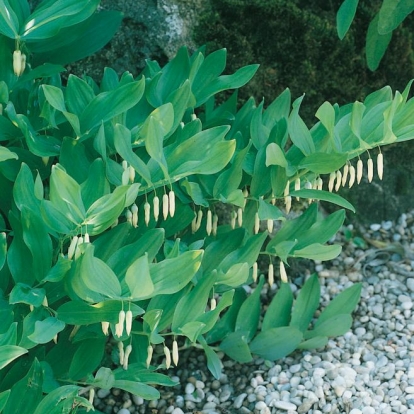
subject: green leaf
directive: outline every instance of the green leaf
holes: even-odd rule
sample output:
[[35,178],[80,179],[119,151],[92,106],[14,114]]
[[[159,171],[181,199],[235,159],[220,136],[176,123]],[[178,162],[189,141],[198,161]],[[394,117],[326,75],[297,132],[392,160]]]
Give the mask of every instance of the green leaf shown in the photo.
[[314,337],[314,338],[301,342],[297,348],[302,350],[306,350],[323,348],[328,342],[328,337]]
[[338,35],[341,40],[344,38],[350,27],[355,16],[356,11],[359,1],[360,0],[345,0],[340,7],[337,13],[336,19],[337,23],[337,29]]
[[234,74],[230,75],[224,75],[220,76],[211,82],[205,85],[195,96],[197,101],[196,106],[197,107],[201,106],[204,103],[212,96],[224,90],[229,89],[235,89],[239,88],[247,83],[254,75],[258,69],[259,65],[249,65],[244,67],[237,70]]
[[258,149],[262,148],[266,143],[269,137],[270,132],[269,128],[265,127],[262,120],[263,107],[264,101],[262,100],[260,104],[253,112],[250,125],[250,133],[251,139],[255,147]]
[[299,238],[298,243],[295,245],[294,250],[298,250],[307,246],[314,243],[318,243],[323,244],[329,241],[339,230],[342,226],[345,218],[345,210],[338,210],[327,217],[323,219],[317,221],[307,230],[303,231]]
[[94,371],[101,362],[104,354],[104,350],[106,341],[106,338],[96,338],[94,339],[88,339],[81,342],[75,353],[70,366],[69,373],[69,377],[73,380],[79,380]]
[[154,285],[151,278],[148,260],[148,255],[146,254],[135,261],[131,265],[126,272],[125,281],[130,291],[131,295],[131,300],[140,300],[147,299],[153,296],[154,289]]
[[307,156],[300,161],[299,166],[301,168],[307,169],[317,174],[328,174],[341,168],[346,162],[348,157],[346,153],[328,153],[316,152]]
[[334,298],[322,312],[318,318],[315,324],[315,328],[324,322],[339,314],[350,313],[354,310],[356,306],[359,301],[362,287],[362,284],[358,283],[353,285],[346,289]]
[[267,202],[262,199],[259,199],[259,207],[258,211],[259,219],[262,220],[272,219],[273,220],[280,220],[284,221],[285,219],[284,215],[281,210],[277,207]]
[[29,351],[28,350],[19,346],[9,345],[2,345],[4,346],[0,346],[0,369],[2,369],[14,360],[22,355],[27,353]]
[[221,366],[221,361],[220,359],[214,350],[208,345],[204,339],[205,338],[199,338],[199,342],[200,342],[203,348],[207,358],[207,366],[209,370],[216,379],[219,379],[221,375],[222,371]]
[[11,392],[10,388],[9,390],[4,391],[0,393],[0,412],[2,412],[2,411],[6,405]]
[[310,132],[306,125],[302,119],[299,115],[299,109],[304,96],[302,96],[294,101],[292,111],[289,117],[288,126],[289,134],[291,139],[295,146],[299,148],[304,155],[308,155],[315,152],[315,146]]
[[148,186],[152,186],[151,178],[151,174],[146,164],[132,151],[131,138],[131,131],[127,128],[120,124],[116,124],[114,128],[114,143],[116,150],[122,158],[130,164],[143,179],[147,182]]
[[1,234],[0,232],[0,270],[2,269],[4,265],[6,260],[7,250],[7,240],[6,235],[3,231]]
[[17,16],[13,9],[10,5],[8,0],[0,0],[0,33],[12,39],[18,38],[19,26],[19,21]]
[[392,36],[392,32],[381,34],[378,32],[378,28],[379,14],[371,22],[367,31],[366,44],[366,53],[367,63],[370,70],[373,71],[377,69],[384,54],[391,40]]
[[153,387],[146,384],[134,381],[122,380],[114,380],[114,388],[122,389],[130,393],[141,397],[146,400],[156,400],[160,398],[160,394],[158,390]]
[[35,321],[35,329],[33,333],[28,336],[29,339],[34,342],[40,344],[44,344],[49,342],[60,332],[65,328],[65,323],[54,317],[50,317],[40,321]]
[[235,332],[231,332],[220,344],[220,349],[224,352],[231,358],[241,363],[249,362],[253,359],[248,345],[249,339],[249,332],[239,330]]
[[67,105],[70,111],[80,117],[86,107],[92,100],[95,96],[93,89],[89,86],[87,82],[72,74],[70,74],[68,78],[67,86],[65,92],[65,96],[67,101]]
[[292,257],[297,257],[306,258],[314,260],[318,260],[322,261],[331,260],[337,257],[340,253],[343,247],[339,245],[323,245],[318,243],[314,243],[304,248],[298,250],[294,250]]
[[81,128],[83,132],[87,132],[98,126],[103,122],[107,122],[115,116],[125,112],[137,104],[140,100],[144,92],[145,84],[145,80],[143,76],[140,81],[133,82],[120,86],[116,89],[108,92],[103,92],[98,95],[87,105],[82,114],[80,120]]
[[62,213],[71,221],[76,224],[79,224],[83,222],[86,214],[81,196],[81,189],[78,183],[62,169],[62,167],[58,164],[53,166],[50,181],[50,200],[57,209]]
[[[7,345],[16,345],[17,341],[17,322],[12,322],[14,323],[10,323],[8,328],[6,332],[1,334],[0,335],[0,346]],[[6,321],[5,325],[7,325],[8,321]]]
[[[66,65],[92,55],[99,50],[110,41],[119,27],[123,17],[122,12],[111,10],[102,10],[98,13],[94,14],[82,22],[72,26],[62,28],[50,41],[46,42],[41,40],[30,42],[30,50],[33,51],[33,61],[37,64],[43,62],[51,62]],[[60,52],[65,49],[65,53]]]
[[9,302],[10,304],[23,303],[34,306],[35,307],[39,307],[42,303],[44,299],[45,295],[45,290],[42,288],[32,288],[26,284],[20,283],[16,283],[11,292]]
[[317,274],[315,273],[306,281],[299,293],[294,305],[290,322],[290,326],[295,327],[303,332],[307,329],[319,304],[320,296],[320,287]]
[[283,358],[295,350],[302,340],[303,335],[298,329],[292,326],[282,327],[272,328],[258,334],[250,344],[250,348],[251,352],[263,358],[273,361]]
[[13,385],[9,398],[2,414],[29,414],[33,413],[33,407],[37,407],[42,398],[43,371],[39,361],[35,358],[26,376]]
[[180,333],[185,336],[193,343],[194,343],[202,332],[206,325],[202,322],[198,321],[190,321],[185,324],[179,328]]
[[329,337],[335,337],[343,335],[351,328],[352,324],[352,316],[349,314],[337,314],[324,321],[312,330],[304,333],[304,338],[309,339],[322,336]]
[[[211,290],[216,280],[217,272],[214,271],[210,273],[203,275],[193,289],[183,297],[177,305],[174,315],[171,330],[174,332],[178,332],[181,327],[197,318],[204,313]],[[191,308],[191,313],[187,312]]]
[[83,21],[93,14],[99,4],[99,0],[56,0],[58,1],[44,3],[33,12],[27,19],[20,33],[21,38],[25,41],[44,39],[49,38],[57,34],[61,28],[71,26]]
[[[52,391],[47,395],[43,399],[37,407],[33,414],[43,414],[47,413],[52,414],[57,414],[62,413],[63,405],[64,403],[68,402],[70,407],[77,396],[78,398],[78,393],[81,387],[74,385],[64,385]],[[35,407],[31,407],[32,409]]]
[[355,208],[345,199],[337,194],[322,190],[303,189],[299,190],[290,192],[291,197],[296,197],[312,199],[326,201],[348,209],[349,210],[355,213]]
[[400,24],[414,9],[414,4],[412,0],[401,0],[397,1],[393,0],[384,0],[381,6],[379,14],[378,27],[378,33],[383,35],[393,31],[397,28]]
[[266,168],[270,165],[278,165],[284,168],[286,168],[288,164],[284,153],[280,147],[280,146],[275,143],[271,143],[267,145],[266,150]]
[[110,298],[120,297],[122,291],[120,283],[117,277],[107,264],[93,255],[94,250],[92,245],[88,245],[83,256],[81,256],[80,275],[87,288],[88,288],[97,293],[99,293]]
[[245,300],[240,309],[236,321],[235,332],[242,331],[244,336],[248,342],[253,338],[256,333],[258,326],[260,317],[261,307],[261,300],[260,296],[264,283],[264,278],[265,277],[261,276],[259,282],[256,287],[253,293]]
[[272,300],[270,304],[265,313],[261,329],[263,331],[273,328],[288,326],[290,321],[293,301],[293,295],[291,287],[288,283],[282,283],[278,291]]
[[[155,264],[150,264],[150,270],[151,276],[154,286],[154,290],[158,295],[163,294],[171,294],[180,290],[188,284],[199,269],[201,263],[203,252],[202,250],[187,251],[176,258],[167,259]],[[174,274],[174,278],[170,276]]]
[[105,367],[101,367],[97,372],[95,375],[94,382],[93,380],[93,385],[100,388],[108,390],[112,388],[113,388],[115,379],[115,377],[111,369]]
[[236,287],[240,286],[247,282],[249,275],[249,268],[248,263],[244,262],[245,263],[237,263],[230,267],[230,269],[225,273],[219,273],[217,279],[216,284],[223,284],[227,286]]
[[251,182],[250,189],[250,195],[253,197],[259,198],[269,192],[271,188],[271,181],[270,174],[271,168],[266,166],[266,148],[262,146],[257,153],[254,163],[254,169]]
[[[114,324],[118,322],[119,312],[123,309],[123,305],[121,301],[109,300],[92,305],[90,305],[81,301],[70,301],[60,306],[57,310],[57,318],[67,324],[74,325],[85,325],[107,321]],[[138,306],[130,302],[129,308],[132,312],[134,317],[143,314],[144,310]]]
[[9,150],[8,148],[1,146],[0,149],[0,162],[2,162],[11,159],[18,159],[18,158],[17,154]]

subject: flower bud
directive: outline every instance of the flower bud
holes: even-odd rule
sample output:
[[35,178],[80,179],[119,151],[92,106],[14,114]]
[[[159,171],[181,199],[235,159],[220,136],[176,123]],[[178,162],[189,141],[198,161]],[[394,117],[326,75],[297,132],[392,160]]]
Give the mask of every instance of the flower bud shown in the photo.
[[197,214],[197,217],[195,229],[197,232],[200,229],[203,216],[203,213],[201,209],[200,209]]
[[75,249],[75,260],[79,258],[81,254],[80,245],[82,245],[84,241],[82,236],[78,238],[78,242]]
[[146,364],[147,368],[149,368],[151,361],[153,353],[153,348],[150,344],[147,348],[147,355]]
[[20,76],[22,72],[22,55],[20,50],[15,50],[13,54],[13,67],[14,73],[16,76]]
[[193,121],[197,119],[197,118],[196,114],[192,113],[191,116],[191,120]]
[[258,234],[258,233],[260,229],[260,221],[258,212],[255,213],[254,230],[254,234]]
[[317,180],[317,189],[319,190],[323,190],[323,181],[321,177],[320,176]]
[[125,326],[127,335],[129,336],[131,332],[132,328],[133,315],[131,310],[129,310],[126,312],[125,321]]
[[285,197],[289,195],[290,191],[290,181],[288,180],[284,190],[284,195]]
[[336,192],[340,189],[342,181],[342,174],[340,170],[337,170],[336,175],[336,179],[335,190]]
[[343,169],[342,178],[342,183],[341,183],[343,187],[346,185],[347,180],[349,171],[349,167],[348,163],[346,163]]
[[155,221],[158,221],[159,215],[159,200],[158,196],[155,196],[153,200],[153,209],[154,217]]
[[372,182],[373,176],[373,161],[371,157],[370,157],[367,162],[367,176],[368,182]]
[[119,341],[118,344],[119,355],[119,359],[120,365],[123,365],[124,361],[125,352],[124,351],[124,346],[123,342]]
[[20,76],[24,73],[26,66],[26,55],[23,53],[22,52],[21,59],[21,69]]
[[108,336],[109,334],[109,329],[110,323],[105,321],[104,321],[102,322],[101,323],[102,331],[105,336]]
[[123,369],[126,370],[128,369],[128,363],[129,357],[132,351],[132,345],[130,344],[126,347],[125,351],[123,365]]
[[130,165],[128,169],[129,171],[129,180],[132,184],[134,182],[135,178],[135,169],[131,166]]
[[211,234],[212,230],[212,214],[211,210],[208,210],[207,213],[206,227],[206,231],[208,236]]
[[125,216],[128,223],[132,224],[132,219],[133,215],[131,211],[128,208],[125,213]]
[[78,236],[74,236],[71,241],[68,251],[68,259],[72,259],[74,255],[76,246],[77,246],[78,240]]
[[249,195],[249,193],[247,189],[245,188],[243,191],[244,200],[243,205],[243,211],[245,208],[247,203],[247,199]]
[[[89,403],[93,405],[94,401],[95,393],[95,389],[93,388],[91,388],[89,392],[89,400],[88,398]],[[89,408],[86,410],[89,411]]]
[[[312,189],[312,184],[308,181],[306,181],[305,186],[304,184],[305,189]],[[313,201],[312,198],[309,198],[308,201],[310,203]]]
[[383,154],[381,153],[380,152],[377,156],[377,173],[380,180],[382,180],[383,176]]
[[164,220],[166,220],[168,216],[169,206],[169,198],[167,194],[164,194],[163,197],[162,208],[163,206],[163,216]]
[[269,265],[268,272],[268,281],[270,288],[274,283],[274,266],[271,262]]
[[238,208],[237,215],[238,226],[241,227],[242,227],[243,223],[243,212],[242,208]]
[[[300,190],[301,186],[301,181],[299,177],[298,176],[295,180],[295,184],[294,185],[295,191],[296,191]],[[296,200],[299,201],[299,197],[296,197]]]
[[237,215],[233,210],[231,213],[231,219],[230,224],[232,229],[235,229]]
[[285,204],[286,214],[289,214],[290,210],[291,210],[291,206],[292,200],[291,196],[286,196],[284,199]]
[[252,267],[252,277],[254,282],[256,282],[258,277],[258,266],[257,262],[255,262]]
[[84,243],[90,243],[90,237],[88,233],[85,233],[84,238]]
[[122,177],[121,182],[122,180],[122,185],[128,185],[129,183],[129,170],[128,168],[124,171],[123,172]]
[[172,358],[175,366],[179,365],[178,364],[179,358],[178,345],[176,340],[174,340],[172,346]]
[[53,341],[56,345],[58,342],[58,334],[56,334],[53,338]]
[[147,200],[144,205],[144,220],[147,227],[150,221],[150,205]]
[[[47,166],[49,161],[50,156],[49,158],[49,156],[44,156],[43,158],[42,156],[42,161],[45,166]],[[2,104],[0,104],[1,108],[0,114],[2,114]]]
[[269,233],[272,233],[274,224],[274,221],[272,219],[268,219],[267,222],[267,229]]
[[124,328],[124,325],[126,314],[124,310],[121,310],[119,313],[119,317],[118,324],[115,325],[116,333],[117,336],[120,337],[122,336]]
[[198,213],[194,212],[194,217],[191,224],[192,233],[195,233],[197,230],[197,214]]
[[128,168],[128,164],[126,160],[124,160],[123,159],[122,164],[123,171],[126,171]]
[[361,159],[359,159],[357,163],[357,184],[359,184],[362,178],[363,172],[363,163]]
[[350,189],[352,187],[355,181],[356,171],[355,173],[355,168],[352,164],[349,169],[349,176],[350,176],[348,185]]
[[169,193],[169,212],[171,217],[174,217],[175,211],[175,194],[173,190],[172,189]]
[[284,283],[288,283],[288,280],[286,270],[283,262],[281,259],[280,264],[280,273],[281,281]]
[[210,309],[212,312],[215,308],[216,310],[217,304],[217,302],[215,298],[213,297],[210,301]]
[[113,228],[117,226],[119,222],[119,221],[118,217],[117,220],[116,218],[114,222],[111,226],[111,228]]
[[331,192],[333,191],[336,175],[336,173],[335,172],[331,172],[329,176],[328,188],[329,192]]
[[165,363],[166,367],[166,369],[169,369],[171,365],[171,358],[170,351],[168,347],[164,345],[164,352],[166,359]]
[[138,225],[138,208],[136,204],[134,203],[131,207],[132,216],[131,221],[131,223],[135,229]]
[[212,233],[215,237],[217,235],[218,219],[218,215],[216,214],[214,214],[212,220]]
[[31,312],[34,310],[34,306],[33,305],[29,305],[29,308]]
[[46,296],[45,296],[42,302],[42,306],[47,307],[48,307],[48,301]]

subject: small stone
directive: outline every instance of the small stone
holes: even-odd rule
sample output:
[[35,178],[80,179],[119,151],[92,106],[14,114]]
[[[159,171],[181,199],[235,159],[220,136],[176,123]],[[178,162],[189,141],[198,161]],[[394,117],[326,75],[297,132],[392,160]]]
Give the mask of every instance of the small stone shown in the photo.
[[297,412],[300,414],[305,414],[309,412],[312,407],[314,403],[312,400],[305,400],[298,408]]
[[97,392],[97,397],[101,399],[102,399],[106,398],[110,393],[110,390],[103,389],[99,389]]
[[267,407],[266,403],[262,401],[260,401],[255,404],[255,409],[260,411],[261,410]]
[[407,288],[411,291],[414,292],[414,278],[408,278],[406,281]]
[[371,407],[364,407],[362,410],[362,414],[375,414],[376,412],[375,408]]
[[374,223],[376,224],[372,224],[371,223],[370,228],[372,231],[377,231],[381,229],[381,224]]
[[174,409],[171,414],[184,414],[183,410],[180,408],[178,407]]
[[132,414],[129,412],[131,411],[125,408],[123,408],[119,410],[118,413],[119,414]]
[[247,393],[242,393],[236,397],[234,401],[233,406],[238,409],[242,406],[243,402],[245,399],[247,395]]
[[282,410],[289,411],[289,410],[296,411],[297,407],[295,404],[285,401],[277,401],[274,403],[274,407]]
[[185,389],[185,394],[191,394],[195,391],[195,387],[194,384],[190,383],[187,383]]
[[349,413],[350,414],[362,414],[362,411],[356,408],[352,409]]
[[227,389],[226,389],[224,390],[220,393],[220,394],[219,398],[221,402],[225,402],[226,401],[230,398],[231,394],[231,391]]

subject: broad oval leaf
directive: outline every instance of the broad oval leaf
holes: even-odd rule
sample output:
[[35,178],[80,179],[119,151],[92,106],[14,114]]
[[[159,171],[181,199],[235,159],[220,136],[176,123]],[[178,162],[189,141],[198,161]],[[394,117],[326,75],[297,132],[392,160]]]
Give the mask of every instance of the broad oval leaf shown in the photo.
[[292,326],[284,327],[272,328],[258,334],[250,344],[250,348],[251,352],[258,355],[263,358],[273,361],[278,359],[283,358],[295,350],[301,342],[303,337],[302,332]]
[[0,346],[0,370],[2,369],[15,359],[28,352],[28,350],[19,346],[9,345],[2,345],[4,346]]

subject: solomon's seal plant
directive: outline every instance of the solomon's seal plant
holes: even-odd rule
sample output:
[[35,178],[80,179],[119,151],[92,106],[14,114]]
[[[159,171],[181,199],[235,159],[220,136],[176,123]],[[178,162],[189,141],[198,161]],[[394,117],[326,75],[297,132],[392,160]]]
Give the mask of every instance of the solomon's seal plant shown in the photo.
[[[44,1],[32,12],[25,0],[3,2],[0,15],[0,100],[3,110],[0,120],[0,318],[0,413],[68,413],[80,407],[92,409],[92,401],[81,396],[80,391],[116,387],[150,400],[160,397],[155,385],[176,385],[164,372],[173,364],[178,365],[180,350],[193,345],[204,350],[211,373],[219,378],[221,369],[218,349],[240,362],[249,362],[255,355],[275,361],[298,349],[321,348],[331,337],[345,333],[351,327],[351,313],[358,302],[361,286],[355,283],[340,294],[313,320],[319,304],[320,290],[317,275],[311,275],[295,298],[289,284],[289,260],[297,257],[327,261],[339,255],[342,246],[328,243],[343,224],[346,209],[354,211],[352,205],[333,191],[362,179],[362,152],[377,153],[380,146],[413,138],[413,100],[408,99],[410,84],[402,93],[383,88],[361,101],[341,107],[325,102],[317,111],[318,122],[309,130],[298,113],[303,97],[292,100],[288,89],[267,106],[250,99],[238,110],[237,90],[252,78],[258,66],[251,65],[225,76],[226,50],[219,50],[206,56],[201,48],[192,55],[183,47],[164,68],[149,60],[142,74],[134,78],[128,71],[119,76],[107,67],[100,82],[70,74],[64,84],[60,76],[63,64],[91,53],[105,43],[107,33],[115,31],[118,14],[93,13],[99,1],[73,0]],[[262,319],[260,292],[265,283],[272,285],[277,291]],[[344,207],[325,218],[318,215],[319,199]],[[297,201],[309,203],[305,211],[294,219],[286,214]],[[267,283],[256,264],[261,255],[270,260]],[[227,89],[236,90],[227,100],[217,105],[215,95]],[[228,221],[219,218],[218,205],[228,205],[232,214]],[[16,59],[22,49],[27,57],[26,67]],[[378,152],[377,173],[382,178],[382,154]],[[252,283],[255,291],[248,296],[243,286]],[[272,234],[274,220],[281,221],[280,230]],[[370,157],[367,174],[372,178],[373,162]]]

